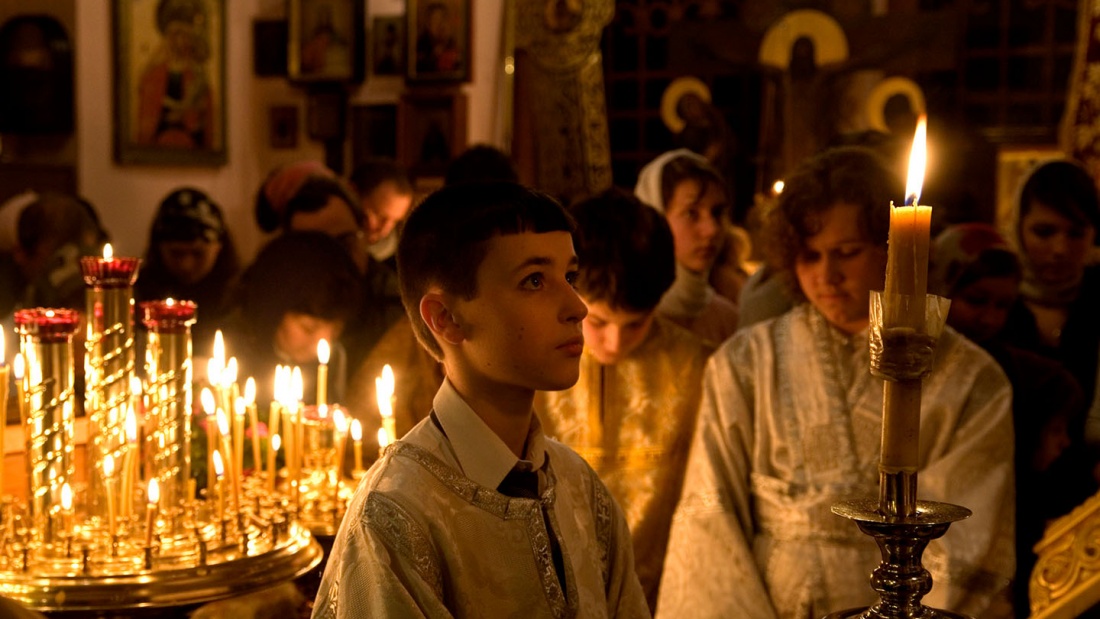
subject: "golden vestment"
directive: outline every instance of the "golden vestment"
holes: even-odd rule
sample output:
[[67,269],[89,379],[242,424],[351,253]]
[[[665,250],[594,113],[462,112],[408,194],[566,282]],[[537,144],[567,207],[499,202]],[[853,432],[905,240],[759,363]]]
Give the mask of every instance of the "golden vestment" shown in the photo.
[[[649,617],[649,613],[633,567],[633,554],[626,522],[614,501],[593,470],[569,448],[545,437],[534,414],[521,461],[460,397],[448,381],[443,383],[434,401],[434,412],[385,452],[363,479],[343,520],[328,561],[313,611],[313,619],[376,617],[495,617],[554,618]],[[518,498],[496,491],[513,469],[538,472],[538,498]],[[557,575],[552,536],[563,560],[562,576]]]
[[[854,523],[829,512],[836,501],[877,495],[877,463],[880,452],[883,381],[870,375],[866,332],[851,338],[833,329],[817,311],[805,303],[779,317],[738,332],[713,354],[706,369],[701,407],[680,501],[673,521],[657,612],[666,617],[810,618],[876,601],[868,577],[881,558],[872,538],[860,533]],[[1004,594],[1014,570],[1014,496],[1011,388],[1000,368],[983,350],[947,328],[938,343],[932,373],[924,380],[919,457],[919,498],[963,505],[973,511],[972,518],[954,524],[943,538],[930,543],[923,562],[935,583],[924,604],[976,616]]]
[[568,391],[540,393],[537,405],[546,433],[570,446],[592,465],[623,510],[633,538],[636,571],[651,608],[655,605],[672,515],[681,490],[683,475],[698,410],[704,364],[714,348],[691,333],[658,315],[644,341],[629,357],[612,366],[601,365],[586,350],[581,357],[579,382]]

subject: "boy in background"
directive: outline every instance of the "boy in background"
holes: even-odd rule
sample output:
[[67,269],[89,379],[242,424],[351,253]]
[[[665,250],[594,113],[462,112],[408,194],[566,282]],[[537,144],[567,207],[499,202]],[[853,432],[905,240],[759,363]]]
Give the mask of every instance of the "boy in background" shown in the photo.
[[676,277],[673,238],[668,224],[659,213],[625,192],[612,190],[574,206],[570,211],[577,221],[575,240],[580,266],[577,288],[589,311],[582,324],[586,346],[580,362],[580,378],[572,390],[541,393],[539,410],[547,433],[573,448],[594,467],[624,512],[632,534],[637,573],[651,610],[655,608],[672,515],[680,494],[687,457],[699,405],[704,366],[714,347],[656,312],[657,305]]
[[552,199],[512,183],[444,187],[413,210],[397,248],[402,298],[419,341],[443,363],[446,379],[436,395],[432,412],[370,468],[349,508],[331,552],[314,609],[313,617],[411,616],[648,617],[636,575],[626,520],[593,470],[571,450],[545,437],[533,409],[535,390],[563,390],[576,383],[583,344],[580,324],[587,311],[573,288],[578,268],[571,238],[572,220]]

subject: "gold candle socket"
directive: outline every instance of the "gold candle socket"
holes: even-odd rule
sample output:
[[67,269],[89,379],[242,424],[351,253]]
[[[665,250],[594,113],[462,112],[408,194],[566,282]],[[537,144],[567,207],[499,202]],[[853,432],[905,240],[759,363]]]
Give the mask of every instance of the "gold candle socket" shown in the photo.
[[[93,514],[106,517],[101,476],[95,473],[105,456],[110,455],[120,462],[124,460],[123,447],[127,444],[124,426],[127,406],[131,399],[130,386],[134,373],[133,306],[132,287],[136,279],[140,261],[135,258],[108,258],[82,257],[81,267],[86,288],[86,309],[87,331],[85,367],[85,407],[89,422],[89,446],[87,462],[87,477],[91,485],[89,506]],[[132,500],[131,496],[121,500]]]
[[30,494],[28,505],[35,526],[42,534],[46,533],[48,514],[62,506],[62,487],[73,477],[73,462],[74,382],[72,337],[78,328],[79,317],[76,311],[59,309],[55,310],[38,308],[16,312],[15,321],[20,338],[20,351],[27,364],[21,391],[25,400],[22,404],[27,413],[25,433],[26,437],[26,458],[30,482]]
[[149,383],[149,407],[147,413],[153,420],[153,431],[145,438],[149,443],[153,461],[153,474],[160,484],[161,499],[165,505],[174,506],[181,500],[194,498],[186,495],[186,483],[190,476],[190,450],[193,395],[191,387],[193,378],[191,328],[196,319],[196,305],[189,301],[170,300],[141,303],[143,323],[148,329],[145,370]]

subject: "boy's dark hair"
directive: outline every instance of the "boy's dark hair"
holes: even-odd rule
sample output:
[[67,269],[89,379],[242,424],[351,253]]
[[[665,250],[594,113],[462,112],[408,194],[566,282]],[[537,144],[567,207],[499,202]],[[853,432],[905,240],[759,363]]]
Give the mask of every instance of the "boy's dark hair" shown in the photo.
[[1100,203],[1095,182],[1085,169],[1077,163],[1066,160],[1056,160],[1041,164],[1030,174],[1020,192],[1019,209],[1019,221],[1037,203],[1049,207],[1076,224],[1092,226],[1098,233],[1096,242],[1100,243]]
[[719,172],[702,158],[690,156],[679,156],[668,162],[661,170],[661,198],[666,215],[669,203],[677,186],[687,180],[696,181],[700,186],[699,196],[701,199],[712,184],[721,189],[728,200],[730,195],[727,185]]
[[518,173],[514,164],[506,153],[495,147],[485,144],[478,144],[468,148],[449,163],[445,173],[444,185],[448,186],[462,183],[506,181],[515,183],[519,181]]
[[468,300],[477,296],[477,276],[487,251],[487,241],[494,237],[527,232],[540,233],[560,231],[572,233],[574,229],[573,219],[553,198],[515,183],[498,182],[494,183],[466,183],[442,188],[429,196],[411,211],[400,239],[396,255],[402,300],[418,340],[439,361],[444,353],[419,314],[420,301],[431,286],[438,286],[447,292]]
[[611,189],[579,203],[569,209],[576,221],[575,246],[579,261],[578,290],[587,301],[606,302],[610,307],[639,312],[648,312],[655,308],[675,279],[675,257],[672,233],[666,220],[654,209],[645,205],[631,194],[619,189]]
[[824,151],[801,164],[788,179],[774,209],[768,213],[764,231],[766,242],[764,249],[772,266],[785,277],[792,293],[800,300],[805,299],[794,275],[795,260],[805,248],[806,239],[820,232],[823,213],[840,203],[853,205],[859,208],[859,228],[871,243],[885,247],[887,242],[891,200],[901,200],[905,191],[901,181],[875,152],[863,147],[840,147]]
[[339,180],[322,177],[312,177],[305,181],[293,198],[287,204],[283,216],[282,227],[288,230],[293,214],[301,212],[306,213],[321,210],[328,202],[330,198],[335,197],[341,200],[349,209],[357,224],[361,226],[365,217],[358,199]]
[[393,182],[396,186],[400,193],[411,194],[413,189],[408,175],[404,168],[392,160],[388,159],[373,159],[364,162],[355,168],[349,178],[355,189],[361,196],[365,196],[385,182]]
[[289,312],[301,313],[327,320],[348,322],[357,315],[361,299],[360,277],[354,262],[340,243],[326,234],[319,232],[289,232],[274,239],[263,248],[241,278],[239,305],[245,320],[245,328],[256,341],[270,341],[283,318]]

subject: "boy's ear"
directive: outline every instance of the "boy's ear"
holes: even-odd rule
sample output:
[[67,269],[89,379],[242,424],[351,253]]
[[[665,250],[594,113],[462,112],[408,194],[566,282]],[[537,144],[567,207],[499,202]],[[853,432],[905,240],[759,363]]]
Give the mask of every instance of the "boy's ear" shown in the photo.
[[421,318],[436,337],[452,345],[457,345],[465,339],[464,334],[454,315],[449,308],[446,300],[442,294],[435,292],[429,292],[422,297],[419,307]]

